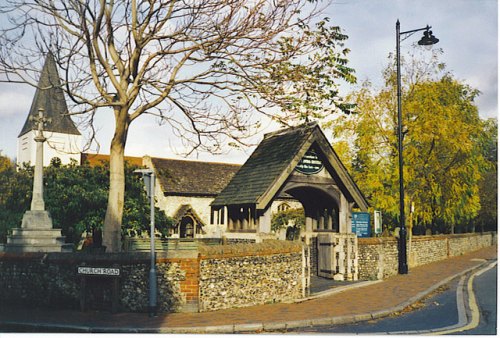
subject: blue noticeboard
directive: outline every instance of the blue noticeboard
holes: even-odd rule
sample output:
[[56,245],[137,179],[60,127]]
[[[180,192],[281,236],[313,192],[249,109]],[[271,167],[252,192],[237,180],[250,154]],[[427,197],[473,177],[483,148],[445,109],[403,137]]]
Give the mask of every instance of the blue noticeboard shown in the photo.
[[370,214],[365,212],[353,212],[352,215],[352,232],[356,234],[358,238],[359,237],[371,237],[370,216]]

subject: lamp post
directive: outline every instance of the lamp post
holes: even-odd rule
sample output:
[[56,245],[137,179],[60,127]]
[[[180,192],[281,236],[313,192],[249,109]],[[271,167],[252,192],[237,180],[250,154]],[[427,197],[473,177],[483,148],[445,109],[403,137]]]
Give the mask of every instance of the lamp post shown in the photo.
[[133,172],[142,175],[146,189],[147,194],[150,200],[150,260],[149,283],[149,316],[152,317],[157,315],[157,274],[155,266],[155,235],[154,228],[155,230],[154,211],[154,198],[155,176],[153,169],[138,169]]
[[397,100],[398,122],[398,142],[399,164],[399,178],[400,208],[400,227],[398,249],[398,270],[399,274],[407,274],[408,271],[406,243],[407,231],[405,223],[404,198],[403,167],[403,146],[402,123],[401,82],[400,57],[400,44],[402,35],[409,35],[419,31],[424,31],[424,35],[418,42],[419,45],[426,46],[430,46],[437,43],[439,40],[435,38],[430,30],[431,27],[427,25],[426,27],[418,29],[401,32],[400,29],[400,23],[397,19],[396,26],[396,45],[397,79]]

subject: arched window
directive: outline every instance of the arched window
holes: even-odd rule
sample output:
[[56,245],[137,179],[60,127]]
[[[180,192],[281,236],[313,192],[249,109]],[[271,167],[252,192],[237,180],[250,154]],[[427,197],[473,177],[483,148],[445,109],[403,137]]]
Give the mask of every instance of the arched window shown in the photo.
[[179,237],[182,238],[194,238],[194,221],[191,217],[187,216],[182,218],[180,225]]
[[285,211],[291,208],[289,204],[285,202],[283,203],[282,203],[278,206],[277,211],[280,212]]

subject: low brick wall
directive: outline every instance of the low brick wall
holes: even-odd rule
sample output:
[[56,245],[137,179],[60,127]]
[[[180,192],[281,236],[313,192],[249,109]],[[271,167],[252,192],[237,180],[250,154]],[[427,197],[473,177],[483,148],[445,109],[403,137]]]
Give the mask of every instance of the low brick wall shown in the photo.
[[[497,244],[497,233],[477,233],[448,235],[426,236],[413,236],[412,241],[407,243],[408,255],[408,263],[410,268],[445,259],[451,257],[460,255],[493,245]],[[380,237],[376,238],[358,238],[359,262],[359,269],[360,279],[365,280],[370,280],[383,279],[398,273],[398,256],[397,239],[390,237]]]
[[278,241],[267,241],[257,244],[242,244],[227,246],[215,246],[200,248],[200,273],[199,286],[200,292],[199,305],[200,311],[208,311],[234,307],[238,307],[285,301],[301,298],[303,294],[303,280],[305,272],[303,268],[302,245],[296,242]]

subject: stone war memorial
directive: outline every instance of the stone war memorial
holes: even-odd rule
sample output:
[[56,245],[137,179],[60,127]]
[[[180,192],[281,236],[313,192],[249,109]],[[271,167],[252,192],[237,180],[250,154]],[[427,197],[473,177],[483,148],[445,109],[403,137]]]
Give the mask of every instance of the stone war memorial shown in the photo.
[[[369,203],[349,174],[318,124],[313,122],[268,133],[243,165],[169,159],[146,156],[124,158],[130,163],[153,170],[157,178],[154,190],[156,205],[175,221],[166,238],[155,238],[156,255],[153,261],[156,268],[157,308],[159,312],[199,312],[298,300],[308,296],[318,279],[332,283],[382,279],[397,274],[397,240],[392,237],[358,238],[352,227],[354,214],[368,211]],[[103,165],[110,159],[108,155],[81,153],[75,145],[82,136],[69,116],[53,56],[48,53],[28,117],[19,136],[18,161],[35,163],[32,206],[25,213],[20,227],[13,229],[0,256],[0,303],[67,309],[137,312],[148,312],[150,256],[150,237],[136,234],[124,234],[122,253],[107,253],[103,250],[70,252],[59,229],[53,229],[50,210],[45,210],[43,191],[43,168],[56,156],[68,163],[71,158],[93,166]],[[469,234],[412,237],[409,256],[410,268],[496,244],[496,233]],[[296,210],[303,218],[303,225],[296,227],[292,221],[278,229],[272,226],[274,214],[289,210]],[[59,147],[45,147],[51,142]]]
[[51,121],[44,116],[44,110],[40,107],[38,116],[32,118],[38,127],[38,132],[34,139],[37,143],[36,150],[36,159],[34,175],[32,201],[30,210],[26,211],[23,217],[21,227],[13,229],[12,234],[7,239],[7,244],[5,248],[6,252],[51,252],[72,251],[72,245],[65,244],[65,237],[61,236],[61,229],[54,229],[50,213],[45,208],[43,192],[43,144],[46,140],[43,134],[43,124]]
[[[31,208],[25,212],[22,221],[21,227],[13,229],[12,234],[8,237],[5,249],[8,252],[51,252],[72,251],[72,245],[66,245],[60,229],[53,229],[53,224],[49,211],[45,210],[43,188],[44,144],[47,140],[44,134],[44,130],[53,130],[46,125],[55,125],[70,118],[61,114],[67,112],[66,106],[53,56],[49,53],[45,62],[29,114],[20,136],[31,133],[35,146],[28,151],[35,154],[33,190]],[[51,116],[57,117],[52,120]],[[58,110],[59,106],[63,110]]]

